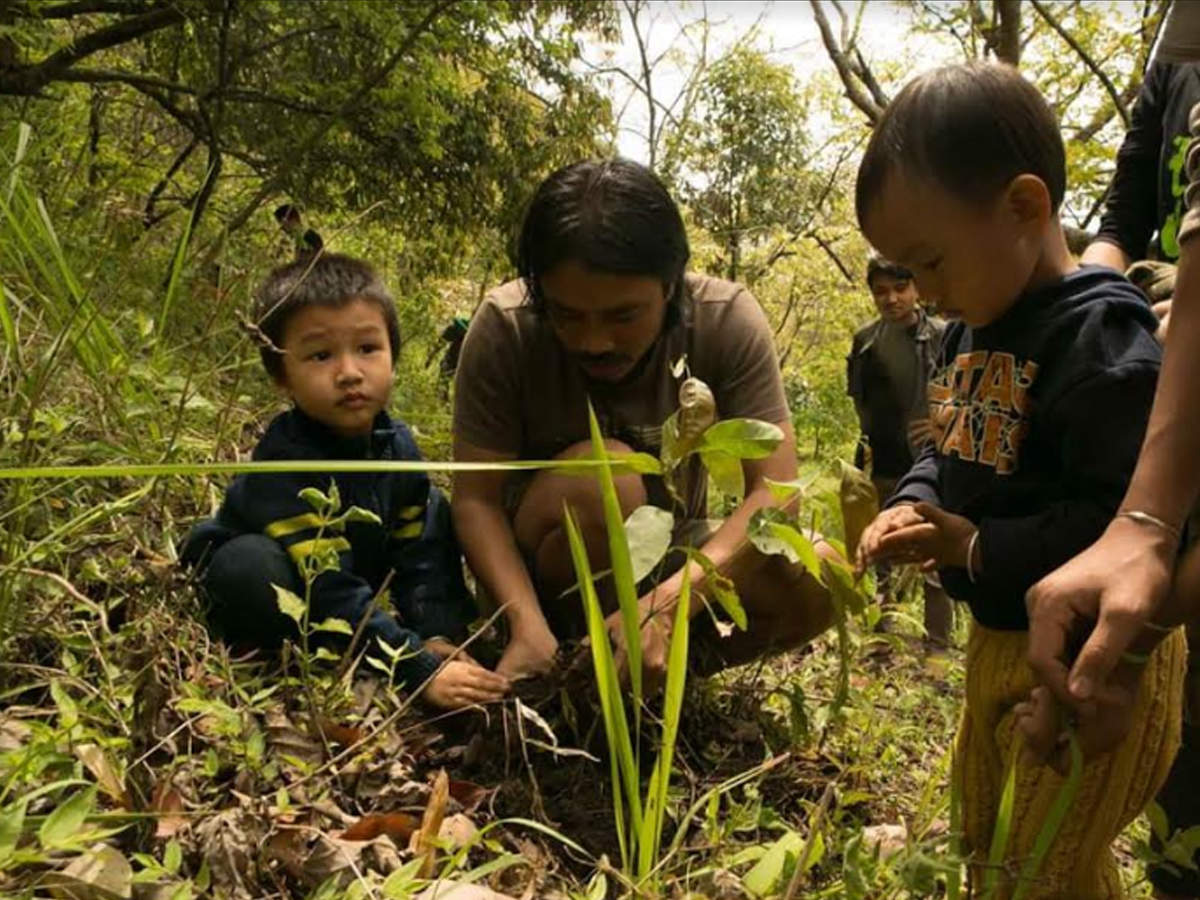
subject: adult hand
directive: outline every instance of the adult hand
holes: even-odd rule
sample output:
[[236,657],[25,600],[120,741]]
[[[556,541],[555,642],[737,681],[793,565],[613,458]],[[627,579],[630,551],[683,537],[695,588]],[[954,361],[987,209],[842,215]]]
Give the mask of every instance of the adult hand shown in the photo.
[[[1170,590],[1175,550],[1174,541],[1166,533],[1123,518],[1116,518],[1094,545],[1032,587],[1025,597],[1030,623],[1028,660],[1038,679],[1059,701],[1083,715],[1105,713],[1088,707],[1103,686],[1109,685],[1121,659]],[[1072,659],[1071,649],[1085,638],[1081,651]]]
[[[665,681],[672,628],[670,619],[674,614],[674,602],[664,605],[662,598],[658,596],[654,614],[650,614],[648,607],[639,602],[639,620],[643,623],[640,632],[640,641],[642,668],[643,696],[651,696],[658,692]],[[623,622],[619,611],[606,618],[606,627],[614,648],[614,660],[623,683],[628,681],[628,653]]]
[[425,689],[424,698],[429,704],[445,709],[455,709],[482,703],[497,701],[503,698],[510,688],[510,681],[501,675],[486,669],[473,660],[453,660],[443,665]]
[[514,633],[496,668],[497,673],[508,678],[516,679],[548,672],[553,666],[558,647],[558,641],[544,622],[539,626],[527,628]]

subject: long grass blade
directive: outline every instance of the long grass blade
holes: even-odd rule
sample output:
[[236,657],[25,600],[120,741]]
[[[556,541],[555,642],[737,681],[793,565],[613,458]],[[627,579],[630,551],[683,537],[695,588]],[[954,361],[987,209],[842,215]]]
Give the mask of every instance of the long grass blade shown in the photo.
[[963,855],[962,838],[962,809],[961,766],[956,745],[952,745],[950,752],[950,808],[949,812],[950,826],[950,848],[955,860],[954,870],[947,876],[947,900],[960,900],[962,888],[961,860]]
[[567,472],[578,472],[605,468],[618,471],[642,471],[638,462],[627,468],[621,460],[574,459],[570,460],[519,460],[495,462],[375,460],[322,460],[129,464],[67,465],[0,468],[0,480],[184,476],[215,474],[310,472],[327,473],[350,473],[412,471],[433,472],[519,471],[549,469]]
[[625,638],[634,713],[634,733],[640,735],[640,710],[642,698],[642,668],[639,612],[631,559],[624,529],[624,520],[616,490],[605,444],[594,410],[589,403],[589,421],[594,457],[602,462],[598,472],[611,560],[611,565]]
[[[564,515],[569,545],[584,604],[591,652],[610,758],[610,769],[616,826],[624,870],[628,870],[630,858],[637,848],[629,846],[640,835],[642,816],[639,793],[639,775],[627,723],[619,678],[601,607],[594,585],[585,545],[577,524],[569,509],[564,509]],[[622,794],[628,800],[631,821],[626,823]]]
[[992,900],[999,885],[999,876],[1003,867],[1005,854],[1011,830],[1015,796],[1017,765],[1020,753],[1020,742],[1014,742],[1006,778],[997,812],[984,880],[984,900]]
[[684,567],[680,594],[676,605],[673,628],[668,653],[668,667],[664,695],[663,728],[659,753],[649,785],[643,834],[639,846],[639,878],[647,877],[656,863],[661,844],[674,751],[678,736],[688,665],[691,587],[690,566]]
[[1069,730],[1070,769],[1039,831],[1032,851],[1021,871],[1018,885],[1011,900],[1022,900],[1033,886],[1042,864],[1076,798],[1082,781],[1083,769],[1082,752],[1074,730]]

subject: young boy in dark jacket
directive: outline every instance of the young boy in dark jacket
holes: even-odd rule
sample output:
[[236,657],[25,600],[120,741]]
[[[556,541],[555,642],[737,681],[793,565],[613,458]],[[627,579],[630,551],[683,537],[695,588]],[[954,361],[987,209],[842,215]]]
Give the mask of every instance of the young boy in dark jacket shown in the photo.
[[[306,597],[301,567],[314,556],[336,556],[338,565],[317,574],[308,591],[311,624],[340,618],[356,632],[365,616],[362,643],[369,655],[390,665],[399,650],[395,676],[412,690],[428,681],[423,698],[435,705],[449,708],[497,699],[507,691],[507,681],[462,654],[444,663],[473,617],[473,606],[463,582],[460,558],[446,500],[421,471],[354,473],[251,473],[234,478],[216,518],[196,525],[185,543],[183,562],[198,566],[212,628],[229,642],[271,650],[296,633],[296,624],[279,610],[275,585]],[[327,253],[314,262],[300,261],[274,270],[259,291],[255,318],[265,339],[261,352],[266,371],[295,405],[272,421],[252,456],[256,460],[420,460],[420,454],[407,427],[387,415],[399,330],[392,298],[370,265],[346,256]],[[307,487],[327,493],[336,483],[343,510],[355,505],[376,515],[380,522],[352,521],[343,530],[323,529],[314,507],[299,495]],[[386,582],[394,615],[370,605]]]
[[[872,245],[914,273],[920,292],[951,319],[929,393],[934,443],[901,481],[888,507],[862,535],[859,562],[908,561],[938,569],[951,595],[968,603],[974,619],[967,650],[966,703],[955,751],[966,841],[976,888],[993,833],[1008,766],[1015,765],[1014,824],[1003,853],[998,897],[1011,897],[1063,779],[1022,751],[1022,732],[1039,733],[1055,713],[1027,661],[1029,627],[1024,597],[1030,586],[1097,539],[1119,507],[1142,443],[1161,359],[1154,315],[1140,293],[1112,269],[1078,266],[1068,251],[1058,213],[1065,193],[1065,152],[1057,123],[1045,99],[1010,66],[976,65],[937,69],[910,82],[888,106],[866,149],[855,190],[859,222]],[[1122,683],[1131,687],[1096,701],[1120,708],[1132,725],[1124,742],[1086,764],[1071,811],[1033,881],[1023,883],[1028,899],[1117,900],[1124,892],[1109,845],[1162,785],[1179,742],[1184,643],[1176,631],[1146,659],[1128,661]]]

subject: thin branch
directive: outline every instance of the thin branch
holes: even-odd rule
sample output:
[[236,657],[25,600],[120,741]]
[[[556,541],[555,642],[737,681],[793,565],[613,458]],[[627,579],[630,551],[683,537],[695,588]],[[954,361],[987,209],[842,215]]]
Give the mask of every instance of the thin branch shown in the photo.
[[197,94],[196,89],[187,85],[148,75],[121,70],[71,68],[56,77],[55,81],[98,84],[107,83],[122,83],[132,86],[146,87],[191,95]]
[[1127,130],[1131,123],[1130,114],[1122,100],[1121,94],[1108,76],[1092,57],[1066,29],[1053,16],[1041,0],[1030,0],[1030,4],[1042,18],[1063,40],[1076,54],[1088,69],[1099,79],[1112,101]]
[[853,274],[835,251],[830,243],[829,243],[815,230],[809,232],[806,236],[812,239],[829,258],[833,261],[848,283],[854,286],[857,282]]
[[179,10],[167,7],[128,18],[85,35],[38,63],[0,73],[0,94],[21,95],[35,95],[45,86],[58,79],[78,61],[102,50],[129,42],[153,32],[181,23],[185,19]]
[[171,180],[199,145],[199,138],[194,135],[187,145],[178,153],[165,173],[149,194],[143,211],[143,225],[148,229],[154,224],[161,220],[161,216],[157,216],[154,208],[159,198],[169,185]]
[[863,85],[856,75],[844,49],[838,44],[829,21],[819,0],[809,0],[826,50],[845,88],[848,99],[865,114],[873,126],[883,113],[883,107],[865,90]]

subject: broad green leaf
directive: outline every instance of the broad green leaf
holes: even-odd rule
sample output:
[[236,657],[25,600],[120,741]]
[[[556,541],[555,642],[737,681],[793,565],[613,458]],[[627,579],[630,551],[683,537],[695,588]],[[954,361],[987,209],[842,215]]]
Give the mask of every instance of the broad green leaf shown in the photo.
[[298,496],[307,503],[317,512],[323,514],[327,514],[337,508],[325,494],[317,488],[311,487],[306,487],[299,491]]
[[630,553],[633,580],[635,584],[651,574],[666,554],[670,546],[674,525],[674,517],[669,511],[647,505],[634,510],[625,523],[625,533]]
[[79,722],[78,707],[73,699],[58,679],[52,679],[49,686],[51,695],[59,712],[59,726],[62,730],[69,731]]
[[182,863],[182,849],[178,841],[170,840],[167,844],[164,850],[163,861],[163,867],[172,874],[177,874]]
[[840,615],[861,615],[866,606],[867,598],[855,584],[853,573],[846,565],[823,558],[820,562],[822,574],[822,581],[830,590],[832,599],[838,607]]
[[839,487],[839,504],[843,522],[843,532],[849,558],[853,558],[857,553],[858,543],[863,532],[879,513],[880,501],[873,483],[867,475],[853,466],[840,460],[841,477]]
[[709,427],[701,437],[699,447],[700,451],[718,451],[739,459],[760,459],[770,456],[783,440],[783,432],[777,425],[753,419],[735,418],[721,421]]
[[759,897],[765,897],[777,892],[786,870],[789,859],[796,860],[802,849],[804,841],[801,835],[794,831],[789,831],[770,846],[759,861],[742,878],[743,887],[752,894]]
[[97,788],[93,786],[73,794],[59,805],[43,822],[38,833],[39,842],[44,849],[59,849],[70,845],[72,840],[81,830],[88,816],[94,810]]
[[790,523],[787,516],[782,510],[768,507],[757,511],[752,518],[748,532],[748,538],[761,553],[768,554],[783,554],[790,562],[800,565],[816,579],[821,580],[820,559],[811,540]]
[[1151,833],[1160,841],[1165,843],[1170,835],[1169,824],[1164,810],[1156,801],[1152,801],[1146,809],[1145,814],[1151,828]]
[[304,601],[294,593],[278,585],[272,585],[275,591],[278,609],[299,625],[303,622],[306,607]]
[[326,619],[311,629],[316,632],[326,632],[342,634],[352,636],[353,630],[349,623],[342,619],[330,617]]
[[716,450],[701,450],[699,454],[702,461],[713,481],[721,492],[738,500],[742,499],[745,490],[744,471],[740,460],[724,452]]
[[0,869],[2,869],[5,861],[11,857],[19,841],[23,829],[26,812],[26,802],[22,801],[0,812]]

